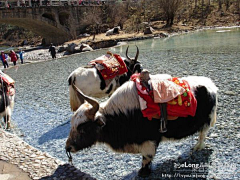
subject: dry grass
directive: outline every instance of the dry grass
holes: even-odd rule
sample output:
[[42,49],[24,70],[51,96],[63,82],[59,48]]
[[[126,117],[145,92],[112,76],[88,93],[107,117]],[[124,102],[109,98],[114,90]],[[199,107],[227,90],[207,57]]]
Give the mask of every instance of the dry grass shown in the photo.
[[[153,34],[148,35],[144,35],[144,33],[143,32],[135,33],[125,33],[124,31],[120,31],[120,33],[115,35],[107,36],[106,37],[105,33],[97,34],[95,37],[95,42],[111,40],[121,39],[134,38],[140,37],[151,36],[155,34],[165,33],[169,33],[182,31],[187,30],[191,30],[194,28],[190,26],[175,25],[170,28],[169,28],[158,30],[154,30]],[[74,44],[79,44],[82,42],[92,41],[93,39],[93,35],[86,37],[81,38],[66,42],[65,44],[76,43]],[[156,26],[158,28],[157,26],[162,26],[162,24],[157,25],[156,22],[154,26]]]
[[[119,34],[114,35],[110,36],[106,36],[105,33],[98,34],[95,36],[95,40],[93,40],[97,42],[102,41],[110,40],[121,39],[135,37],[139,37],[145,35],[142,33],[132,33],[128,34],[123,32],[122,30]],[[77,39],[72,41],[66,42],[65,44],[73,43],[78,44],[82,42],[85,42],[89,40],[92,41],[93,39],[93,35],[90,35],[92,36]]]

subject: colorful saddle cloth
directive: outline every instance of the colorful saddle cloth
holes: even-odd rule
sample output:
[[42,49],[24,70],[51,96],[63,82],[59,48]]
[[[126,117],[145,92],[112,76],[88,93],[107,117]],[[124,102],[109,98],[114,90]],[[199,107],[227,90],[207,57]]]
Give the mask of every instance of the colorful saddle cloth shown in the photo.
[[150,120],[161,115],[160,108],[158,103],[162,103],[167,102],[167,114],[170,119],[175,119],[179,117],[195,116],[197,106],[197,102],[190,89],[188,82],[180,78],[174,77],[170,79],[163,79],[155,80],[151,82],[151,79],[149,82],[151,89],[147,89],[140,81],[138,77],[140,74],[135,74],[130,78],[135,82],[138,93],[141,109],[144,117],[146,117]]
[[15,90],[14,86],[15,82],[11,77],[1,71],[0,72],[0,79],[1,87],[3,86],[5,88],[1,88],[1,90],[2,92],[3,90],[7,92],[8,95],[13,96],[15,94]]
[[119,75],[126,73],[128,71],[126,65],[120,56],[116,54],[111,54],[113,53],[108,52],[108,54],[102,56],[97,58],[97,59],[91,61],[90,64],[95,66],[99,71],[104,79],[105,80],[112,79]]

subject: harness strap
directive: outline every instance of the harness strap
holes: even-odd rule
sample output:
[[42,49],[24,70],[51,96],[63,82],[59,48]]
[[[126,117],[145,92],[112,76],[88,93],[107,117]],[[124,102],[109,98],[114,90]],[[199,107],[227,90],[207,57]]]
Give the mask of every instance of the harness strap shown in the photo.
[[[159,132],[161,133],[165,133],[167,130],[166,126],[167,122],[167,103],[159,103],[160,110],[161,114],[160,121],[160,125]],[[140,79],[141,83],[147,90],[148,91],[152,90],[151,86],[148,83],[148,82],[150,79],[149,73],[148,70],[143,70],[140,74]]]
[[165,133],[167,130],[166,126],[167,124],[167,103],[159,103],[160,110],[161,114],[160,123],[160,127],[159,132],[161,133]]
[[73,165],[72,161],[72,157],[70,151],[67,151],[66,149],[66,153],[67,155],[69,160],[68,160],[71,165]]

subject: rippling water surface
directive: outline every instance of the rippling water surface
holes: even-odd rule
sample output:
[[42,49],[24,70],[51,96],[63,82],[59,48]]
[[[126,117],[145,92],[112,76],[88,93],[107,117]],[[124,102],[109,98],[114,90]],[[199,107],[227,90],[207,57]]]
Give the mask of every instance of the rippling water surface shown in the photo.
[[[89,53],[83,53],[66,57],[52,61],[29,64],[6,70],[6,73],[10,75],[16,82],[16,101],[13,116],[13,121],[19,134],[23,134],[23,139],[35,147],[47,152],[64,161],[68,161],[64,149],[66,139],[70,129],[69,121],[72,114],[69,104],[68,95],[68,84],[67,79],[69,74],[78,67],[86,65],[89,61],[104,54],[108,50],[125,56],[126,45],[107,49],[99,50]],[[135,56],[136,49],[135,44],[139,47],[140,52],[139,59],[142,63],[144,68],[148,69],[152,73],[167,73],[173,76],[200,75],[211,77],[217,85],[222,80],[218,73],[214,73],[220,71],[223,76],[228,76],[233,79],[239,78],[239,74],[231,73],[230,69],[234,66],[238,67],[240,56],[240,29],[236,28],[229,31],[225,31],[216,32],[217,30],[202,31],[200,32],[181,35],[163,39],[152,39],[141,41],[129,42],[130,47],[129,52],[129,56]],[[85,152],[81,152],[74,156],[75,165],[85,172],[96,178],[103,179],[118,179],[140,168],[141,157],[138,155],[120,154],[116,154],[104,147],[99,147],[96,152],[97,147],[93,147],[92,153]],[[128,168],[128,159],[136,163]],[[124,171],[118,170],[121,167],[126,169]],[[89,165],[84,164],[83,162],[89,162]],[[102,166],[107,167],[101,171]],[[101,159],[98,158],[100,152]],[[174,152],[174,149],[168,151]]]

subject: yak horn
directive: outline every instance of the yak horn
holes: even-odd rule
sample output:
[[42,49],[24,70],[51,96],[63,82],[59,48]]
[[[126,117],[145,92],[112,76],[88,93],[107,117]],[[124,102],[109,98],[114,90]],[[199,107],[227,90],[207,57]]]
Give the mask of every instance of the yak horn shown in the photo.
[[133,59],[128,56],[128,51],[129,45],[126,50],[126,57],[130,60],[137,61],[139,54],[139,50],[138,46],[136,46],[137,48],[137,52],[135,58]]
[[74,85],[76,84],[73,84],[73,88],[77,91],[77,94],[79,99],[83,98],[85,100],[90,104],[92,105],[92,107],[89,111],[89,113],[91,116],[91,118],[93,114],[94,116],[99,109],[99,103],[97,102],[98,101],[85,95]]
[[136,46],[137,48],[137,52],[134,60],[137,61],[139,54],[139,50],[138,46]]
[[128,51],[129,45],[126,50],[126,56],[130,61],[131,59],[128,55]]

